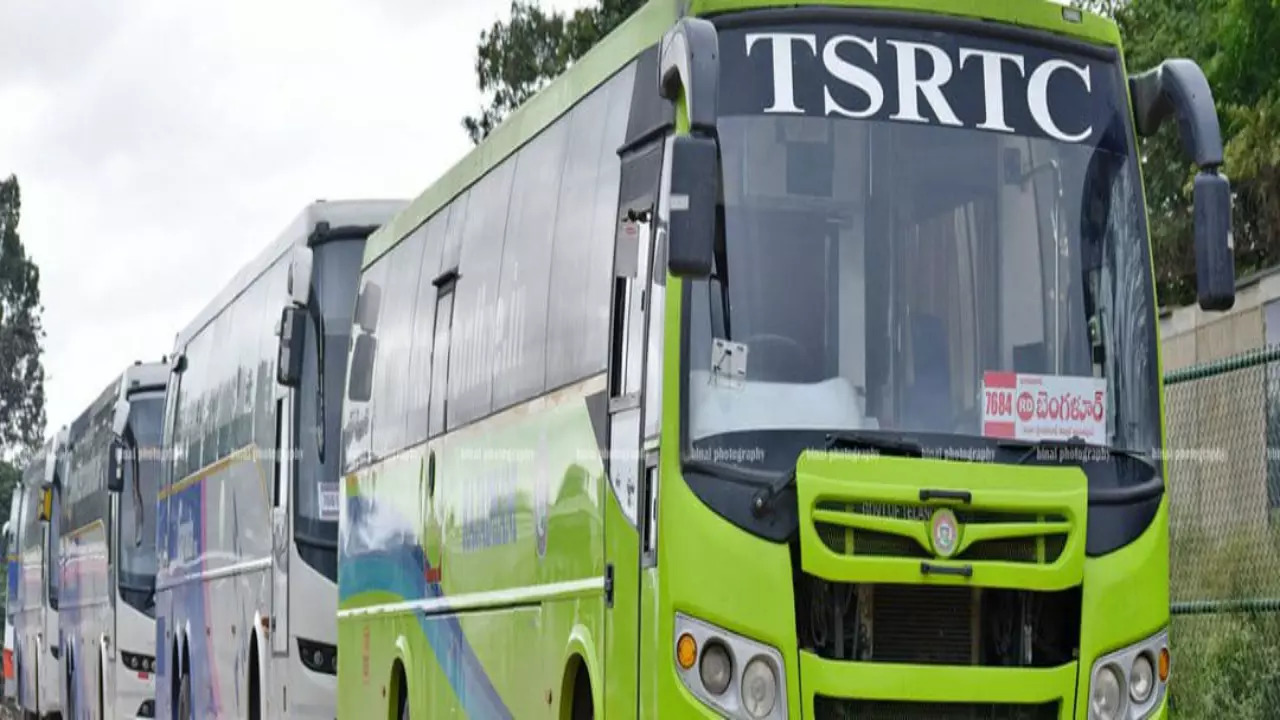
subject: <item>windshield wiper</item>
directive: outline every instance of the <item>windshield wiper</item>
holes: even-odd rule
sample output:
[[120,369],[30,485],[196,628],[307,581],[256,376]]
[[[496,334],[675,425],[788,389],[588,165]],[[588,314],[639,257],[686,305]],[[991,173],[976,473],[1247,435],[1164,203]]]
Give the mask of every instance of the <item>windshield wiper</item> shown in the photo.
[[1053,451],[1057,457],[1067,451],[1080,454],[1106,452],[1109,459],[1123,457],[1140,461],[1149,464],[1150,454],[1139,450],[1109,445],[1098,445],[1086,443],[1082,438],[1076,436],[1067,440],[1052,439],[1030,440],[1002,439],[996,443],[998,448],[1009,450],[1022,450],[1026,451],[1012,464],[1023,465],[1034,456],[1047,451]]
[[[923,457],[924,451],[920,444],[901,435],[892,435],[854,431],[827,433],[824,451],[839,450],[863,450],[876,451],[882,454],[909,457]],[[794,467],[757,492],[752,502],[752,510],[757,517],[761,517],[771,510],[773,504],[782,493],[795,482],[796,472]]]

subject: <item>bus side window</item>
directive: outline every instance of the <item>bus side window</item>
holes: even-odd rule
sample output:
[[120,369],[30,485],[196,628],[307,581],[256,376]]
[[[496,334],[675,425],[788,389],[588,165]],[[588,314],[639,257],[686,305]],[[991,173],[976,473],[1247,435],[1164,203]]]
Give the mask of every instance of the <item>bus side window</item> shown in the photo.
[[652,215],[658,187],[662,156],[660,144],[654,144],[623,161],[615,247],[613,316],[611,336],[610,376],[611,396],[616,398],[638,396],[641,384],[645,311],[647,303],[652,233]]
[[457,274],[456,270],[450,270],[442,276],[437,292],[433,340],[429,418],[429,436],[434,437],[444,431],[447,406],[448,365],[450,338],[453,315],[453,307],[455,283]]

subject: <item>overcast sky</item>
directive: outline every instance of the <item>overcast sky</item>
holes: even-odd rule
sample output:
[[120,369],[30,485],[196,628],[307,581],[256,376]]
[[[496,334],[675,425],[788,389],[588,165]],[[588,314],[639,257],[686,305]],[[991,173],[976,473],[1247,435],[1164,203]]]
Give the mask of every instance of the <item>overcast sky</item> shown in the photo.
[[[0,3],[0,177],[16,173],[22,189],[21,237],[42,271],[49,431],[70,422],[126,364],[171,353],[174,337],[240,268],[273,239],[305,204],[317,198],[415,197],[471,147],[459,121],[481,104],[473,70],[479,31],[509,14],[509,0],[221,0],[186,4],[162,0],[45,0]],[[566,8],[585,5],[587,0],[541,0],[544,6]]]

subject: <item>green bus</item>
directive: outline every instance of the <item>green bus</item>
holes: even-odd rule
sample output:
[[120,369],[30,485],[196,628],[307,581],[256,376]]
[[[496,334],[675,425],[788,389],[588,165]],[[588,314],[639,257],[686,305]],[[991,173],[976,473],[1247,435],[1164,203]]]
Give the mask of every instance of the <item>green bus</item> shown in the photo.
[[1217,116],[1203,72],[1185,59],[1129,75],[1112,21],[1058,3],[981,0],[781,3],[774,0],[652,0],[522,108],[367,242],[343,405],[338,632],[338,717],[615,718],[1165,718],[1169,675],[1168,509],[1153,269],[1136,142],[1174,117],[1194,176],[1198,301],[1211,312],[1234,304],[1230,204]]

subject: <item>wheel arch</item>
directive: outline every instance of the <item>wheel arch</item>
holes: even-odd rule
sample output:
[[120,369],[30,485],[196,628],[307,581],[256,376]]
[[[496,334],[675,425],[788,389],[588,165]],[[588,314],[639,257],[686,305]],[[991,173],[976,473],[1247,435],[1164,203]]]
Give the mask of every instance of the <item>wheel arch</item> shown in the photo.
[[[404,635],[398,635],[394,644],[396,649],[391,665],[388,671],[388,717],[399,720],[398,707],[394,707],[398,693],[402,688],[412,717],[425,717],[425,710],[419,707],[415,697],[421,693],[416,693],[409,679],[418,676],[413,654],[409,641]],[[399,687],[403,682],[404,688]]]
[[597,709],[602,708],[599,663],[592,632],[585,625],[577,624],[573,629],[566,645],[562,662],[562,676],[559,690],[560,706],[559,717],[563,720],[571,719],[575,685],[580,671],[584,672],[587,680],[590,684],[593,707]]

